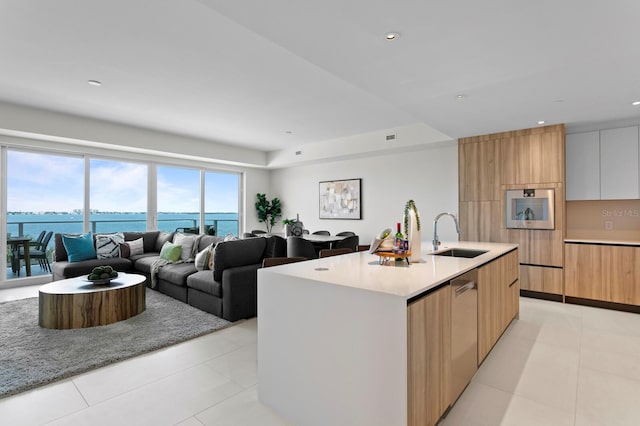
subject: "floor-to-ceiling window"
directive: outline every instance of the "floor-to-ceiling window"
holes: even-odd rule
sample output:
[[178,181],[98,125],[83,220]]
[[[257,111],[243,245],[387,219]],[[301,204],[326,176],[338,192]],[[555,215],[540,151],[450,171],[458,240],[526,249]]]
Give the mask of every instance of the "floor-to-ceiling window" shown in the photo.
[[148,166],[144,164],[111,160],[97,159],[91,159],[89,172],[90,180],[90,230],[95,233],[106,233],[128,231],[145,231],[147,227],[147,186]]
[[181,168],[164,166],[158,166],[157,171],[157,229],[165,231],[185,230],[189,232],[198,233],[200,228],[200,171],[196,169]]
[[238,227],[240,182],[240,175],[235,173],[205,172],[204,177],[204,200],[205,226],[213,227],[216,231],[217,235],[224,236],[228,234],[238,235],[239,231]]
[[[10,238],[21,237],[36,240],[42,231],[56,233],[79,233],[90,231],[101,233],[155,229],[170,231],[203,232],[220,235],[238,235],[239,229],[241,173],[207,170],[200,166],[191,168],[156,164],[141,156],[131,159],[119,159],[117,153],[109,158],[79,153],[62,154],[2,147],[1,151],[6,161],[0,189],[6,192],[6,219],[4,224],[7,233],[6,260],[7,273],[0,280],[26,277],[26,265],[17,242],[11,242]],[[41,268],[38,259],[31,259],[31,275],[47,275],[47,271]],[[47,248],[49,262],[55,244],[52,237]],[[34,241],[30,247],[35,250],[36,246]]]
[[[68,232],[81,232],[83,228],[84,178],[84,158],[43,153],[7,150],[6,183],[7,214],[6,218],[7,240],[7,279],[26,275],[26,266],[24,262],[24,248],[19,240],[20,237],[32,239],[31,249],[45,251],[50,261],[54,243],[50,238],[46,247],[39,247],[35,240],[44,232],[43,243],[47,233]],[[32,275],[49,273],[39,260],[33,258],[30,267]]]

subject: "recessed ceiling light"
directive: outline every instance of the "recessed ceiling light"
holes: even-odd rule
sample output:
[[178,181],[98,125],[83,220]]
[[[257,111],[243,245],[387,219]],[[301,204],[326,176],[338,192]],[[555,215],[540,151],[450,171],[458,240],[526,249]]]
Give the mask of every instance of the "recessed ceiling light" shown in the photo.
[[545,124],[545,121],[544,120],[541,120],[536,123],[540,125]]
[[462,99],[466,98],[466,95],[462,94],[458,94],[457,96],[456,94],[456,99]]
[[94,86],[101,86],[102,84],[103,83],[97,80],[88,80],[88,84]]
[[633,107],[634,106],[636,106],[640,105],[640,101],[636,101],[632,102]]
[[400,37],[399,33],[395,32],[388,32],[387,34],[386,32],[385,38],[388,40],[394,40]]

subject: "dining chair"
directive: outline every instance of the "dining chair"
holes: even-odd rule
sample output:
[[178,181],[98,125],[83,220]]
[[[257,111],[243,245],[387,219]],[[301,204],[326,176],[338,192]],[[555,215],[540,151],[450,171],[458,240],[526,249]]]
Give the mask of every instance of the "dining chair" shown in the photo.
[[319,231],[316,231],[311,234],[315,235],[331,235],[329,231],[323,230]]
[[340,255],[351,253],[353,253],[353,250],[349,248],[339,248],[335,249],[324,249],[320,250],[319,254],[319,258],[323,258],[328,257]]
[[314,246],[312,243],[300,237],[291,236],[287,238],[287,257],[303,257],[311,259],[318,258],[318,255]]
[[355,236],[349,236],[342,240],[338,241],[334,243],[332,248],[336,249],[339,248],[349,248],[353,251],[357,251],[358,249],[359,242],[359,238],[356,234]]
[[[49,260],[47,254],[47,248],[51,239],[53,235],[53,231],[48,231],[45,235],[40,244],[32,249],[29,249],[29,255],[30,259],[37,259],[41,268],[42,269],[48,272],[52,272]],[[18,258],[21,260],[25,258],[24,248],[20,247],[19,252]],[[18,274],[19,276],[19,269]]]
[[41,245],[42,242],[45,236],[46,232],[44,229],[43,231],[41,231],[39,235],[35,240],[30,242],[29,245],[36,248]]
[[357,235],[353,232],[351,231],[342,231],[344,232],[337,233],[336,236],[354,236]]
[[262,267],[264,268],[268,267],[275,266],[292,263],[309,260],[305,257],[275,257],[271,258],[267,258],[263,259]]

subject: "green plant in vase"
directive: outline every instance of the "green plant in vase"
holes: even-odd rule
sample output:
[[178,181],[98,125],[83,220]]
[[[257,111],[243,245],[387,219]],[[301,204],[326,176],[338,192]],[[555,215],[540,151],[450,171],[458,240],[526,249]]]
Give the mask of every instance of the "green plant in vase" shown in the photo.
[[275,224],[277,220],[282,214],[282,208],[280,200],[277,197],[272,199],[271,201],[267,200],[265,194],[257,193],[257,200],[255,204],[258,220],[265,223],[267,233],[271,233],[272,228]]

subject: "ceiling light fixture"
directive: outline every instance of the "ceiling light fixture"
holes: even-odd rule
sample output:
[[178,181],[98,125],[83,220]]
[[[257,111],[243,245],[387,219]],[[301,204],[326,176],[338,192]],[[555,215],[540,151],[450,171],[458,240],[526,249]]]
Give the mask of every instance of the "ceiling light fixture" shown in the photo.
[[386,40],[390,40],[389,41],[397,39],[400,36],[399,33],[395,32],[387,32],[385,36]]
[[633,107],[634,106],[636,106],[640,105],[640,101],[636,101],[632,102]]
[[92,86],[101,86],[102,84],[103,83],[97,80],[88,80],[88,84]]
[[545,124],[545,121],[544,120],[541,120],[536,123],[540,125]]
[[458,94],[457,96],[456,94],[456,99],[462,99],[466,98],[466,95],[462,94]]

